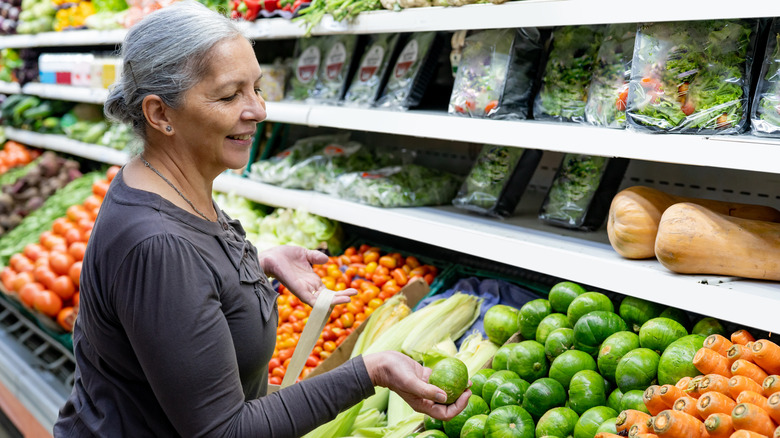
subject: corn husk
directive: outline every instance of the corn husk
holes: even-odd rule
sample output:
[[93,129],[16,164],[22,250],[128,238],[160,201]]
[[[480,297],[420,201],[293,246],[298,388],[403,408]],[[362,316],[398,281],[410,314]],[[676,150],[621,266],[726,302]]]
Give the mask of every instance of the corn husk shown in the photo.
[[387,418],[386,414],[374,408],[365,409],[365,403],[362,409],[354,421],[350,435],[355,436],[357,429],[378,428],[387,427]]
[[464,362],[468,369],[468,374],[470,378],[486,364],[496,353],[499,347],[489,340],[482,337],[481,332],[476,332],[466,337],[459,350],[454,356]]
[[387,426],[391,428],[397,425],[410,416],[415,414],[414,409],[409,404],[405,402],[401,396],[394,392],[390,392],[387,413]]
[[386,438],[405,438],[417,430],[417,429],[424,419],[424,414],[418,413],[415,412],[399,423],[392,427],[387,427],[383,436]]
[[354,423],[363,405],[363,400],[349,409],[342,412],[333,420],[315,429],[304,436],[304,438],[332,437],[334,438],[347,436],[351,431]]
[[458,352],[457,348],[453,340],[449,338],[446,338],[424,353],[422,356],[424,366],[431,368],[441,360],[450,357],[454,357]]
[[355,345],[351,354],[352,358],[364,353],[367,348],[371,345],[385,332],[392,326],[406,317],[411,313],[411,309],[406,305],[406,296],[397,294],[387,300],[373,312],[370,318],[365,322],[366,326],[361,333]]

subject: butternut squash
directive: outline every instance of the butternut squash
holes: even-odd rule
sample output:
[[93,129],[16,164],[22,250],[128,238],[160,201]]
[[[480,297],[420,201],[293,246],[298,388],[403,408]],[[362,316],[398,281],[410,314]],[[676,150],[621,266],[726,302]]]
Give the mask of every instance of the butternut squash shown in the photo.
[[692,274],[709,274],[735,276],[767,280],[780,280],[780,224],[772,222],[740,218],[717,213],[703,206],[692,203],[677,203],[666,209],[659,224],[655,246],[655,253],[660,263],[674,272]]
[[621,256],[632,259],[640,259],[653,257],[658,224],[664,211],[670,206],[677,203],[688,202],[699,204],[721,214],[743,218],[774,222],[780,222],[780,211],[768,206],[727,202],[705,199],[681,197],[645,186],[634,186],[623,190],[614,196],[612,201],[607,222],[607,232],[611,245]]

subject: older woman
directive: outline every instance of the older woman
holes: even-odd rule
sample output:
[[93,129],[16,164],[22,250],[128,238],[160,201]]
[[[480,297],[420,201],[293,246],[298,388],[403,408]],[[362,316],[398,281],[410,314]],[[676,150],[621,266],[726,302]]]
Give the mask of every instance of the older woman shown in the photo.
[[[388,352],[356,358],[334,370],[266,396],[268,364],[274,348],[277,321],[276,296],[265,274],[276,277],[305,303],[313,304],[322,284],[310,265],[328,260],[319,252],[284,246],[261,254],[245,239],[242,225],[226,216],[211,199],[213,181],[224,169],[245,167],[257,124],[267,116],[258,85],[262,73],[250,43],[230,21],[197,4],[185,1],[152,14],[130,30],[122,47],[125,68],[121,82],[111,92],[104,108],[108,117],[131,124],[144,143],[144,149],[117,174],[105,198],[90,239],[82,270],[80,314],[73,334],[77,369],[74,388],[54,428],[54,436],[134,436],[234,436],[289,437],[302,435],[372,393],[375,384],[396,390],[413,408],[441,419],[451,418],[465,407],[468,391],[453,405],[436,404],[446,399],[443,391],[426,382],[430,371],[402,354]],[[344,304],[355,291],[339,292],[334,301]]]

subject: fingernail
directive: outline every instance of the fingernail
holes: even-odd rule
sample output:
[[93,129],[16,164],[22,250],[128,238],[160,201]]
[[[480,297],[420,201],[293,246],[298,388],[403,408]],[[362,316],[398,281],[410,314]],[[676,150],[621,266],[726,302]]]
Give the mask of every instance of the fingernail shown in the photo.
[[438,393],[436,397],[436,401],[439,403],[445,403],[447,399],[446,395],[441,393]]

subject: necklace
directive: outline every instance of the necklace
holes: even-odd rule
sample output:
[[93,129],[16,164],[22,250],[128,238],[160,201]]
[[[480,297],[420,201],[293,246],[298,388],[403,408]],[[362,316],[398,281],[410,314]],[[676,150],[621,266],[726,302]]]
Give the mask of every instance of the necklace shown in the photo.
[[146,167],[150,169],[166,182],[170,187],[174,189],[181,198],[188,203],[191,208],[202,217],[206,220],[212,222],[206,215],[196,208],[192,202],[170,181],[164,176],[154,167],[140,154],[141,161],[142,160]]

